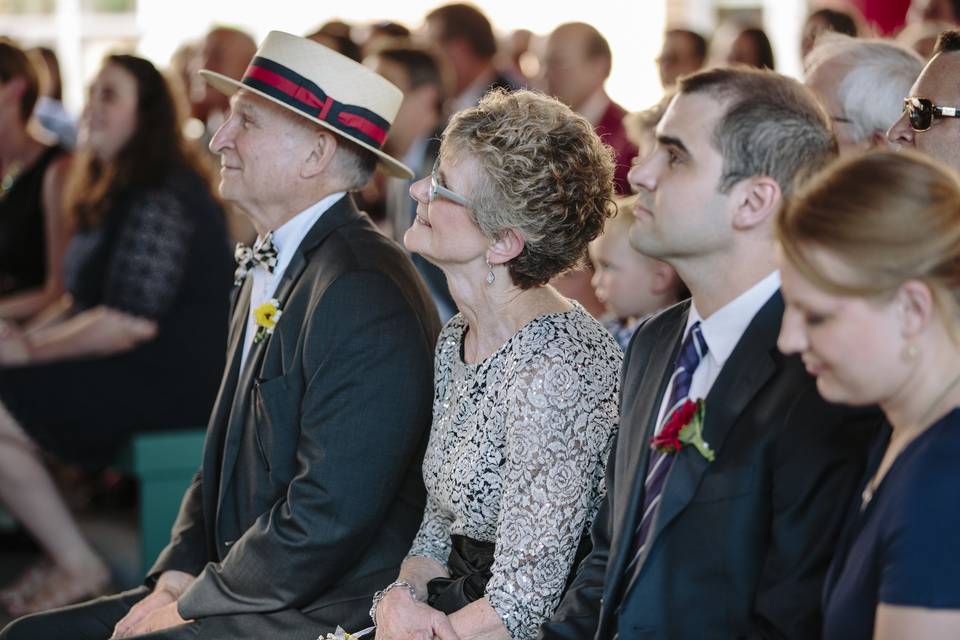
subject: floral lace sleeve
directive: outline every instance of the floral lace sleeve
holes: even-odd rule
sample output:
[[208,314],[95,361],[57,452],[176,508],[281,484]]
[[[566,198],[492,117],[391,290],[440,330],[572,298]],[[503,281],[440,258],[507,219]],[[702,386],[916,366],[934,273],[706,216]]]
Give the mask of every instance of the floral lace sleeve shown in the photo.
[[452,546],[450,528],[452,519],[440,508],[433,497],[428,494],[426,507],[421,525],[407,556],[422,556],[434,560],[442,565],[446,566]]
[[150,191],[134,201],[120,230],[115,250],[111,258],[104,295],[104,303],[108,306],[135,315],[156,320],[170,310],[185,275],[190,242],[195,226],[182,202],[168,191]]
[[[548,346],[541,355],[516,370],[505,401],[508,408],[505,458],[502,467],[503,491],[497,525],[495,558],[486,596],[514,638],[534,638],[540,625],[553,613],[563,592],[581,537],[586,533],[602,498],[604,466],[618,421],[619,354],[591,353],[562,339]],[[606,356],[607,366],[594,365]]]

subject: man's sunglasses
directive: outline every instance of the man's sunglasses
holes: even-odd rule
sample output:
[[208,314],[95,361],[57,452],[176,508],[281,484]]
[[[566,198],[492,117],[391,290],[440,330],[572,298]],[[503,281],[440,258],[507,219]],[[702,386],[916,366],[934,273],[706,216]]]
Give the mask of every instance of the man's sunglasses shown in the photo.
[[960,117],[960,108],[954,107],[945,107],[936,105],[929,99],[918,97],[908,97],[904,99],[904,105],[903,110],[908,113],[909,120],[912,130],[919,132],[923,132],[930,129],[935,118]]

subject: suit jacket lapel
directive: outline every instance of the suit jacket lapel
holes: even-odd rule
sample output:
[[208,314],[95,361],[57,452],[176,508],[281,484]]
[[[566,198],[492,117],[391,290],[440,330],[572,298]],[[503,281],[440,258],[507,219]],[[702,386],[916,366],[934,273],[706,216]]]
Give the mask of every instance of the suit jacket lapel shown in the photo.
[[[773,355],[783,309],[782,298],[778,291],[757,313],[723,367],[705,400],[704,439],[718,455],[730,430],[746,407],[777,369]],[[661,502],[642,563],[662,531],[691,501],[707,468],[710,463],[693,447],[685,447],[677,456],[667,478],[661,498]]]
[[212,413],[205,442],[203,455],[204,481],[203,485],[204,503],[207,509],[215,508],[216,498],[220,483],[220,456],[236,392],[245,333],[247,312],[249,306],[253,279],[249,277],[232,293],[234,299],[227,356],[227,368]]
[[[612,590],[618,585],[632,547],[633,534],[637,526],[649,456],[648,442],[654,431],[662,399],[670,379],[685,326],[689,307],[687,302],[677,322],[673,325],[664,324],[654,339],[649,356],[641,359],[639,366],[643,367],[639,388],[635,390],[629,414],[639,425],[619,442],[626,447],[622,460],[617,461],[617,480],[623,480],[623,490],[618,492],[614,509],[614,514],[622,514],[610,545],[614,552],[611,562],[612,573],[608,573],[607,588]],[[621,433],[627,434],[628,425],[621,425]]]
[[[249,354],[240,371],[232,406],[223,451],[222,471],[219,484],[220,505],[232,479],[247,412],[250,405],[250,394],[265,353],[273,339],[277,338],[284,323],[298,322],[303,323],[306,319],[282,315],[272,335],[267,336],[258,343],[252,343]],[[331,232],[340,226],[362,218],[350,196],[346,195],[325,212],[320,217],[301,242],[286,268],[273,296],[279,302],[279,308],[283,310],[295,286],[307,265],[309,256]],[[242,316],[242,326],[246,326],[250,295],[248,291],[245,303],[238,307]]]

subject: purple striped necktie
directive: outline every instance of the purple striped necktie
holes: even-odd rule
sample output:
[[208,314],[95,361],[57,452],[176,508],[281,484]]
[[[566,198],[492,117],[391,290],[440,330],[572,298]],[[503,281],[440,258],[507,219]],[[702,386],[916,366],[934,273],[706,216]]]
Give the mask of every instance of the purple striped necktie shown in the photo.
[[[624,574],[628,579],[627,588],[622,592],[625,597],[636,578],[639,559],[643,554],[652,523],[659,506],[661,496],[669,470],[677,454],[655,450],[651,450],[644,487],[642,515],[633,540],[631,559]],[[688,397],[693,375],[702,358],[706,356],[708,349],[700,328],[700,321],[695,321],[681,346],[671,380],[668,407],[659,426],[665,424],[673,413]]]

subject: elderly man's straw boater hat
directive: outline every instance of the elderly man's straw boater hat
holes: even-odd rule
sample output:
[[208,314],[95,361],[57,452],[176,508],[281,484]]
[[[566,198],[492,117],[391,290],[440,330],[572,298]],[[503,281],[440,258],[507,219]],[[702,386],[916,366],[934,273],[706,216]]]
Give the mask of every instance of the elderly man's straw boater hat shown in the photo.
[[381,168],[389,175],[410,179],[415,176],[410,169],[381,150],[404,95],[398,88],[371,70],[311,40],[277,31],[269,33],[239,81],[205,69],[199,73],[216,89],[229,96],[241,88],[267,99],[330,130],[372,152],[378,157]]

